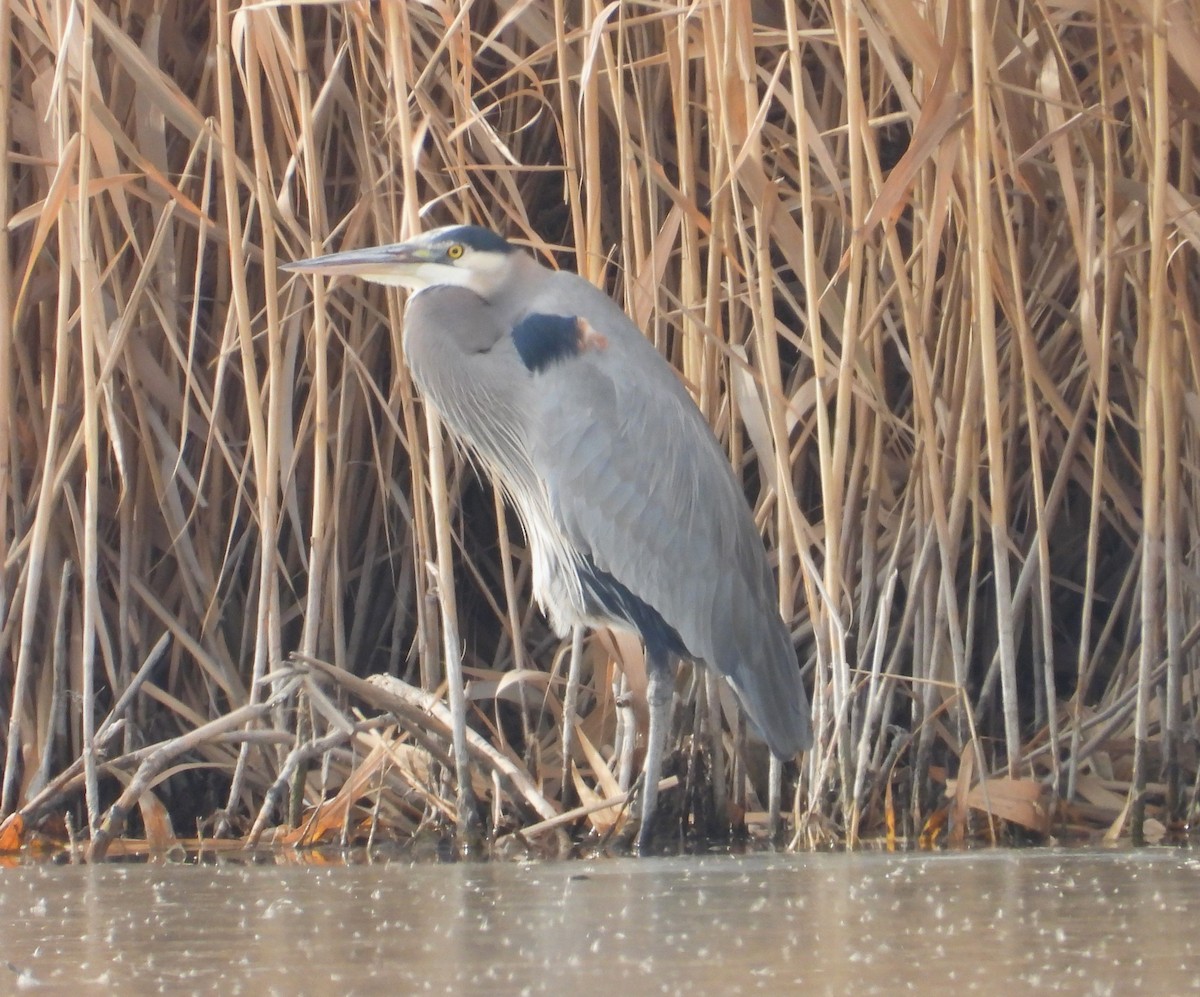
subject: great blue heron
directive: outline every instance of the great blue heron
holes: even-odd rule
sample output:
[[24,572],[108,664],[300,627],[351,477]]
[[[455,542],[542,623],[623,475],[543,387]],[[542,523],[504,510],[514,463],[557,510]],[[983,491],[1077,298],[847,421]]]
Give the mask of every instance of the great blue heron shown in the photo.
[[634,630],[645,644],[650,719],[640,805],[639,848],[649,843],[673,687],[673,659],[685,658],[713,669],[727,680],[775,757],[786,760],[812,744],[809,710],[790,636],[777,610],[777,591],[758,532],[723,450],[675,372],[612,299],[577,274],[551,270],[496,233],[474,225],[433,230],[407,242],[332,254],[286,265],[291,271],[348,276],[418,291],[406,308],[402,346],[415,383],[455,437],[464,442],[518,510],[532,551],[534,595],[564,638],[578,624]]

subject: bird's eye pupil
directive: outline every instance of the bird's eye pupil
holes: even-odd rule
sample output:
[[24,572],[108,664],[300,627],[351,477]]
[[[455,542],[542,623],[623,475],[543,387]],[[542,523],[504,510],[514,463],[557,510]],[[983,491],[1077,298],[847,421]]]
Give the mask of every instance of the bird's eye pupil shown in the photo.
[[447,252],[449,257],[452,259],[457,259],[461,257],[463,253],[463,248],[460,244],[455,244],[450,246]]

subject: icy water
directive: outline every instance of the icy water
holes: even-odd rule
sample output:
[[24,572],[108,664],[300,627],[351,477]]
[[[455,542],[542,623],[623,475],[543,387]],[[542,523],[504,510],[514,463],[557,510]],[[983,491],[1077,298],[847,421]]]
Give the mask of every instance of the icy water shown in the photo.
[[415,992],[608,994],[765,992],[843,995],[917,993],[1183,994],[1200,990],[1200,859],[1185,851],[1079,852],[1028,850],[927,855],[839,854],[634,860],[529,865],[487,864],[308,867],[272,865],[103,865],[95,867],[30,866],[0,871],[0,993],[43,993],[402,994]]

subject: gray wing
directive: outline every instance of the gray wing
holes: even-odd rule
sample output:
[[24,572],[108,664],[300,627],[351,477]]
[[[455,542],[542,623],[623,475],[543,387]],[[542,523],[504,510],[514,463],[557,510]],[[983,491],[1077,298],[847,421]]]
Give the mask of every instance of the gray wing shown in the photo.
[[578,316],[597,334],[578,353],[535,373],[532,397],[537,398],[537,415],[528,427],[532,463],[548,492],[552,511],[573,543],[597,565],[655,610],[677,632],[690,654],[727,678],[775,754],[787,758],[812,743],[808,707],[789,635],[777,611],[777,590],[748,507],[723,451],[674,371],[613,302],[582,278],[560,273],[551,291],[530,304],[531,311]]

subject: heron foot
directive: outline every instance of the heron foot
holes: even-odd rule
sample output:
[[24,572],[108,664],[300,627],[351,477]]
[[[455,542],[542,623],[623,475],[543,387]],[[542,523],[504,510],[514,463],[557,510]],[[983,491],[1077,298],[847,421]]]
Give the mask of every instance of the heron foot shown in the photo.
[[649,809],[646,805],[646,772],[641,772],[629,790],[626,819],[613,834],[608,844],[608,848],[615,853],[623,855],[634,854],[639,856],[655,854],[656,802],[652,803]]

